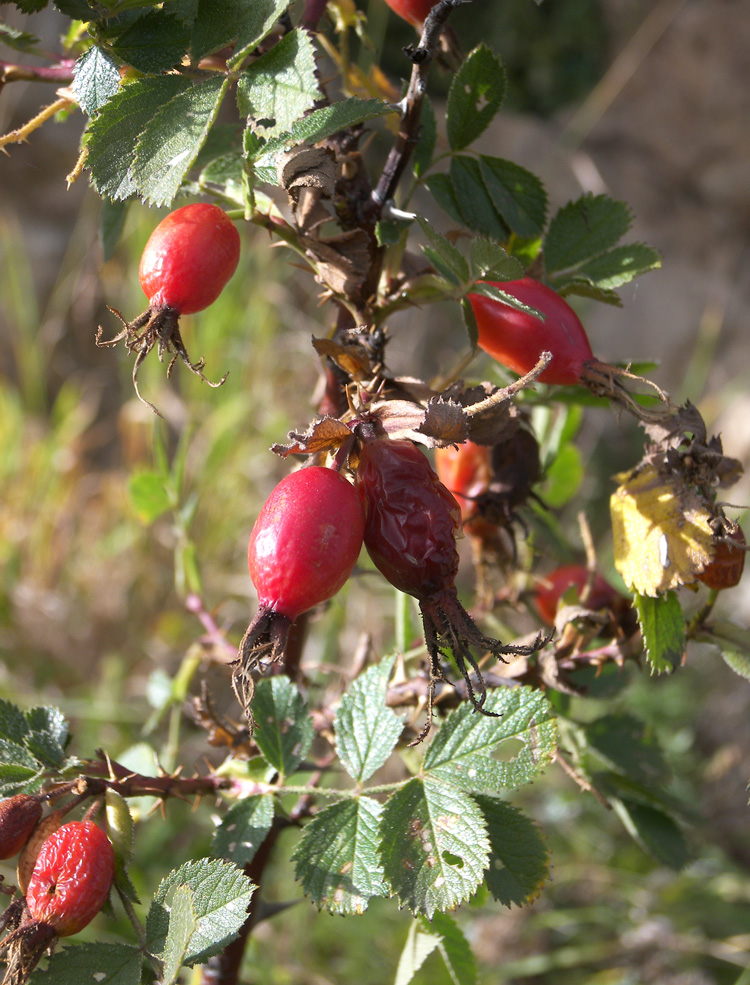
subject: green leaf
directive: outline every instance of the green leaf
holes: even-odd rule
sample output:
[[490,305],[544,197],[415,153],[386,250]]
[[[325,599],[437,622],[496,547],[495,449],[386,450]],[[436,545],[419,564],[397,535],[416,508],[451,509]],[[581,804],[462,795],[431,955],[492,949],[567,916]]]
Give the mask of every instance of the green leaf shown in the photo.
[[0,738],[21,744],[29,730],[29,725],[27,719],[22,710],[12,703],[0,698]]
[[286,135],[272,140],[256,149],[253,160],[261,155],[270,156],[281,150],[304,142],[315,143],[348,128],[378,117],[394,112],[394,107],[377,99],[362,100],[356,97],[352,97],[315,110],[303,119],[295,122]]
[[477,979],[477,969],[476,960],[469,944],[464,934],[453,918],[449,914],[436,912],[429,923],[422,917],[422,922],[425,929],[431,927],[438,936],[438,949],[443,959],[452,981],[456,985],[476,985]]
[[459,225],[464,225],[455,191],[449,175],[445,173],[433,174],[423,182],[438,205],[451,219]]
[[162,955],[163,965],[163,973],[160,979],[161,985],[174,985],[178,978],[180,970],[187,957],[190,941],[197,928],[197,924],[193,904],[193,893],[187,886],[179,886],[174,892],[171,899],[168,930]]
[[[427,777],[449,781],[467,791],[495,791],[506,788],[513,788],[530,781],[540,774],[551,761],[556,749],[557,729],[552,709],[542,693],[525,686],[509,688],[500,688],[488,693],[484,708],[503,716],[498,718],[477,714],[469,703],[464,703],[449,715],[430,744],[424,759],[424,772]],[[522,747],[516,751],[502,744],[522,742]]]
[[420,120],[419,138],[413,153],[412,166],[414,176],[418,178],[424,174],[432,164],[437,140],[437,123],[433,107],[429,97],[425,96],[422,105]]
[[139,947],[117,943],[86,943],[82,944],[69,944],[52,955],[44,972],[38,971],[31,978],[31,985],[140,985],[141,979],[142,954]]
[[613,713],[585,725],[585,736],[589,749],[611,768],[637,782],[664,784],[669,779],[670,771],[659,748],[647,733],[644,723],[630,715]]
[[431,777],[415,778],[387,800],[381,819],[382,856],[385,878],[402,906],[408,906],[411,911],[432,917],[436,910],[452,909],[472,894],[480,883],[489,861],[489,841],[481,813],[470,797],[451,784],[437,781]]
[[686,649],[685,621],[677,595],[674,591],[669,591],[663,596],[652,597],[634,594],[634,604],[642,634],[647,657],[652,673],[669,673],[681,663]]
[[192,86],[174,96],[149,120],[137,141],[132,169],[135,184],[147,203],[158,206],[170,204],[197,156],[215,119],[229,84],[229,79],[222,76]]
[[254,131],[264,138],[275,137],[287,132],[314,104],[321,94],[316,72],[315,48],[309,35],[304,29],[295,29],[254,62],[239,79],[237,94],[238,107],[241,114],[252,118],[251,125]]
[[309,751],[314,733],[313,723],[307,711],[305,703],[297,688],[287,677],[279,675],[261,680],[257,685],[252,705],[256,726],[254,738],[264,758],[283,776],[289,776],[297,768]]
[[274,800],[272,795],[266,794],[246,797],[232,805],[214,833],[211,850],[213,855],[226,858],[241,867],[251,861],[270,830],[274,816]]
[[281,16],[289,7],[293,0],[248,0],[240,25],[238,36],[237,49],[232,59],[228,63],[229,68],[236,68],[243,60],[271,31]]
[[115,202],[105,197],[101,201],[101,207],[99,227],[99,236],[102,253],[102,258],[105,262],[112,257],[124,228],[129,202]]
[[487,282],[482,281],[472,285],[471,290],[471,294],[478,294],[500,302],[509,304],[519,310],[527,312],[538,317],[543,321],[545,317],[541,312],[536,309],[521,302],[512,295],[493,285]]
[[50,0],[15,0],[16,7],[23,13],[29,14],[43,10],[48,4]]
[[246,910],[255,887],[243,872],[231,863],[216,859],[198,859],[186,863],[169,874],[159,885],[148,913],[146,925],[147,944],[150,952],[162,957],[167,942],[173,902],[178,889],[185,887],[191,891],[196,927],[191,936],[184,958],[186,964],[203,963],[210,956],[221,952],[228,943],[236,937],[246,918]]
[[44,732],[48,735],[49,739],[59,750],[61,757],[69,740],[69,729],[67,721],[61,710],[51,706],[36,706],[28,711],[25,715],[27,726],[30,731],[38,733]]
[[522,811],[496,798],[479,795],[475,798],[486,821],[491,849],[491,860],[486,876],[487,885],[494,898],[508,908],[513,904],[520,906],[532,902],[539,894],[550,875],[550,856],[545,840],[538,828]]
[[0,23],[0,42],[14,49],[28,53],[34,53],[34,48],[40,44],[39,39],[30,33],[14,28],[9,25],[4,23]]
[[491,122],[503,102],[506,86],[505,71],[499,58],[485,44],[480,44],[467,57],[454,77],[449,90],[446,113],[446,131],[451,150],[455,152],[464,149],[480,136]]
[[408,985],[419,970],[428,956],[437,948],[440,939],[438,935],[430,930],[430,924],[425,925],[421,919],[414,918],[411,923],[405,944],[400,957],[394,985]]
[[544,186],[537,176],[513,162],[499,158],[482,155],[479,157],[480,171],[486,188],[496,210],[513,233],[520,237],[529,239],[541,236],[545,226],[548,200]]
[[112,47],[118,57],[141,72],[155,74],[169,69],[179,64],[188,47],[190,38],[189,29],[175,16],[163,9],[155,9],[149,11],[136,19],[118,36]]
[[342,764],[352,778],[361,783],[366,780],[388,760],[403,729],[402,720],[386,704],[388,685],[395,659],[395,654],[372,667],[356,679],[342,698],[334,719],[337,752]]
[[320,908],[342,915],[365,912],[370,898],[388,895],[383,878],[383,871],[377,852],[379,842],[377,829],[382,810],[381,805],[366,796],[354,799],[340,801],[318,813],[305,827],[292,857],[296,863],[295,876],[301,882],[303,889]]
[[470,248],[470,260],[472,277],[477,279],[481,278],[496,281],[507,281],[521,278],[523,274],[523,267],[516,258],[510,256],[502,246],[490,240],[480,237],[476,237],[471,239]]
[[544,246],[545,269],[548,274],[574,267],[610,249],[629,230],[632,223],[632,215],[628,206],[605,195],[587,194],[565,206],[551,219]]
[[597,287],[588,281],[576,278],[573,274],[564,274],[557,277],[548,278],[550,283],[555,285],[555,290],[563,297],[574,295],[590,299],[616,307],[622,307],[622,301],[615,291]]
[[560,508],[572,499],[579,489],[584,477],[584,465],[581,453],[577,446],[571,443],[567,443],[561,447],[558,453],[550,465],[544,470],[544,489],[543,494],[544,502],[552,508]]
[[745,679],[750,680],[750,652],[745,652],[734,649],[730,649],[726,644],[722,643],[721,648],[722,657],[726,664],[737,674]]
[[92,183],[99,194],[115,201],[125,199],[136,193],[137,189],[131,173],[134,145],[146,126],[173,97],[190,86],[188,79],[175,75],[165,75],[152,78],[141,78],[122,86],[90,122],[83,140],[88,150],[86,165],[90,170]]
[[691,858],[683,835],[674,820],[662,811],[656,808],[625,799],[613,798],[611,803],[627,831],[642,848],[657,861],[674,870],[681,870]]
[[458,283],[465,283],[469,281],[470,277],[469,265],[464,257],[456,247],[444,236],[435,230],[427,220],[418,216],[417,221],[429,240],[431,248],[423,248],[431,261],[444,275],[448,275]]
[[471,304],[467,296],[460,300],[460,305],[463,323],[467,333],[469,343],[473,349],[477,349],[479,332],[477,321]]
[[172,508],[172,501],[163,476],[157,472],[147,471],[133,473],[128,482],[128,490],[133,507],[139,518],[149,524]]
[[498,241],[503,241],[507,238],[509,230],[498,213],[484,183],[479,162],[474,158],[459,154],[452,159],[450,169],[450,177],[456,200],[463,223],[471,230]]
[[550,282],[557,288],[582,280],[602,292],[611,291],[631,281],[637,276],[661,266],[661,257],[657,250],[644,244],[637,243],[614,248],[575,267],[574,275],[557,278],[550,278]]

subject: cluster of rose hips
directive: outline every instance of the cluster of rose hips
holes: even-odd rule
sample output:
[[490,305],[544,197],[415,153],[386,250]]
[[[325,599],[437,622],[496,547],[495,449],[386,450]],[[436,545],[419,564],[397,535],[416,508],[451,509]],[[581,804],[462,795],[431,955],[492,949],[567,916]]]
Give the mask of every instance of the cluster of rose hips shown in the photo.
[[18,794],[0,802],[0,861],[18,856],[17,881],[21,895],[8,906],[2,915],[2,929],[9,931],[0,943],[0,953],[5,955],[7,967],[6,980],[25,980],[42,955],[58,939],[76,934],[90,923],[106,902],[115,877],[115,851],[106,833],[90,819],[91,811],[84,820],[63,823],[65,811],[59,808],[43,816],[44,795]]
[[[485,692],[478,654],[530,655],[546,642],[540,635],[532,645],[509,645],[483,635],[458,600],[455,583],[459,559],[455,541],[462,524],[474,541],[512,557],[515,545],[509,527],[517,508],[533,495],[532,487],[540,475],[538,447],[532,433],[520,427],[492,448],[470,442],[436,451],[437,475],[421,450],[410,441],[391,438],[365,413],[346,422],[352,437],[345,455],[337,454],[334,468],[313,463],[286,477],[272,492],[253,527],[248,550],[249,568],[260,606],[241,643],[234,678],[235,689],[249,717],[255,672],[282,658],[290,628],[299,616],[335,595],[351,575],[363,543],[376,567],[393,586],[417,599],[423,619],[425,644],[429,655],[430,702],[425,730],[429,729],[435,684],[443,679],[442,658],[449,650],[465,681],[468,695],[476,710],[483,711]],[[179,314],[200,311],[216,299],[238,265],[239,235],[225,213],[214,205],[198,204],[177,209],[159,224],[148,241],[140,264],[140,281],[150,307],[111,342],[123,339],[136,356],[133,376],[151,347],[181,359],[203,379],[202,362],[191,363],[179,333]],[[552,357],[537,378],[555,385],[582,384],[635,407],[614,378],[621,372],[595,358],[580,319],[562,297],[538,280],[528,277],[494,286],[544,317],[474,293],[469,298],[478,324],[478,346],[519,375],[532,372],[545,352]],[[625,618],[630,604],[599,576],[582,566],[567,566],[540,581],[535,606],[545,622],[552,623],[559,602],[572,586],[589,609],[606,609]],[[730,540],[718,538],[713,560],[697,577],[714,589],[737,584],[744,564],[744,540],[739,530]]]

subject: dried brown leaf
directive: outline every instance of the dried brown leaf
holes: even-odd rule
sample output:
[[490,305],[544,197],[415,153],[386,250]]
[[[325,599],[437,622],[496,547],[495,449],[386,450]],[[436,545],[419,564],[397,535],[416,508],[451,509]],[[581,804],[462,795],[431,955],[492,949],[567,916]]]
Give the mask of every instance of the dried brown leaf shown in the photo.
[[291,443],[287,445],[275,444],[271,447],[272,451],[282,457],[286,457],[291,454],[316,454],[332,451],[338,448],[353,434],[348,427],[336,418],[326,416],[311,423],[307,431],[303,433],[289,432],[288,436]]

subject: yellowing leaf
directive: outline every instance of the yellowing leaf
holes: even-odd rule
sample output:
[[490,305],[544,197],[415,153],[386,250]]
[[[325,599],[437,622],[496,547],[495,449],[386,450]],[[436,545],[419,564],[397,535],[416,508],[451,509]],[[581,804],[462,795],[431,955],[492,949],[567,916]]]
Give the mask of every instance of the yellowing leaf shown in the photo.
[[610,503],[613,529],[615,565],[630,590],[652,597],[696,580],[696,576],[711,560],[713,551],[709,512],[698,497],[676,480],[661,474],[652,466],[632,476],[624,474],[617,477],[622,483],[612,496]]

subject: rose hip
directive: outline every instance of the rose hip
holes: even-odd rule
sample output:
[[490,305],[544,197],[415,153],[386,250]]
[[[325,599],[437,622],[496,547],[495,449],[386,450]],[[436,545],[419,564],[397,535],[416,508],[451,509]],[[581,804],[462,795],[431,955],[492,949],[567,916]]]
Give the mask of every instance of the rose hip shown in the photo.
[[42,815],[42,804],[38,798],[27,794],[18,794],[0,802],[0,859],[9,859],[19,853],[27,842]]

